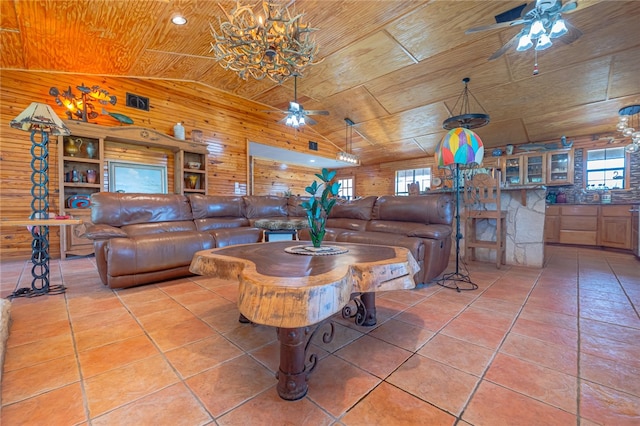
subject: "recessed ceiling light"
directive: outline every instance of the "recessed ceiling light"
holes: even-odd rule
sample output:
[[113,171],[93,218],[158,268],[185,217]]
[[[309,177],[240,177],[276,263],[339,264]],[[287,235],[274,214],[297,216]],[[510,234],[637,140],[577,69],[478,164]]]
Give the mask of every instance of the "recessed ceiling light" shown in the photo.
[[170,20],[176,25],[184,25],[187,23],[187,19],[181,15],[176,15]]

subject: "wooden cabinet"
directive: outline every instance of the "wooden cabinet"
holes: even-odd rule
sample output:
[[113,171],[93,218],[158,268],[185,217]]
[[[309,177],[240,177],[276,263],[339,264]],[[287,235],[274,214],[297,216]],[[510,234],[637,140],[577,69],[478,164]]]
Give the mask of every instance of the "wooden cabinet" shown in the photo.
[[[90,220],[90,197],[92,193],[99,192],[104,188],[104,157],[104,139],[76,134],[68,136],[60,136],[58,140],[59,176],[59,203],[61,215],[68,215],[72,218],[81,219],[85,222]],[[67,255],[88,255],[93,253],[93,244],[91,240],[85,238],[77,237],[75,232],[78,225],[64,226],[61,233],[61,258],[65,259]]]
[[544,184],[546,181],[546,155],[543,153],[533,153],[531,154],[527,154],[523,156],[523,184],[527,185]]
[[528,154],[507,156],[504,163],[503,182],[510,185],[568,185],[573,183],[574,172],[573,157],[573,149],[568,150],[548,151],[533,152]]
[[547,163],[547,175],[545,183],[548,185],[563,185],[572,184],[574,179],[573,149],[565,151],[555,151],[546,153]]
[[597,245],[598,217],[599,206],[575,205],[561,206],[560,218],[559,242],[566,244]]
[[615,248],[626,249],[631,249],[632,245],[632,218],[631,205],[612,205],[606,206],[602,205],[600,214],[599,245]]
[[522,172],[523,156],[508,156],[505,160],[505,166],[503,176],[503,181],[508,184],[514,185],[518,185],[522,184]]
[[556,205],[547,205],[546,208],[544,230],[544,242],[553,243],[559,243],[560,225],[560,206]]
[[545,242],[554,243],[586,245],[608,247],[628,250],[632,249],[632,205],[556,205],[546,206],[544,238]]
[[207,154],[181,150],[176,153],[175,158],[176,169],[175,178],[175,192],[184,194],[195,193],[200,193],[205,194],[207,189]]

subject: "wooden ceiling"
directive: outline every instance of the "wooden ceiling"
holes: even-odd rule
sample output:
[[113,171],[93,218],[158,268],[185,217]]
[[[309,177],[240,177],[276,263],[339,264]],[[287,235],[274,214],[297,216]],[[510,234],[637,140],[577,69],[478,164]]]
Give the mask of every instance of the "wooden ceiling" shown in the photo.
[[[393,0],[289,0],[297,11],[306,13],[302,20],[319,29],[315,34],[323,62],[308,69],[298,83],[298,99],[307,110],[327,109],[331,115],[314,117],[319,123],[306,131],[345,147],[346,116],[355,122],[352,149],[367,164],[431,155],[445,132],[441,123],[450,115],[463,88],[462,79],[470,76],[469,90],[491,117],[491,124],[476,130],[487,147],[555,140],[562,136],[616,136],[617,109],[640,100],[640,1],[578,0],[578,9],[563,17],[584,34],[570,45],[558,41],[550,48],[538,53],[539,75],[533,76],[534,50],[519,53],[512,49],[494,62],[487,58],[521,30],[520,26],[465,35],[465,29],[496,22],[493,16],[525,3],[521,1]],[[265,119],[279,121],[284,115],[261,112],[267,109],[286,109],[293,96],[293,81],[278,85],[270,81],[244,81],[211,59],[209,22],[216,25],[223,12],[216,1],[162,0],[81,0],[71,1],[45,0],[0,1],[0,68],[194,81],[258,102],[252,114],[264,114]],[[177,12],[187,17],[188,25],[177,27],[169,19]],[[233,9],[235,1],[219,1],[226,11]]]

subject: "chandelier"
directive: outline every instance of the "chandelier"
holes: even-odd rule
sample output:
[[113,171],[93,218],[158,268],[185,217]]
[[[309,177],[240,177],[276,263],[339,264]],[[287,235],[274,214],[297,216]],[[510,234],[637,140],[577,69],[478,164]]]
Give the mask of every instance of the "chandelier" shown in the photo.
[[338,152],[337,156],[337,160],[349,163],[356,165],[360,165],[360,160],[358,156],[350,152],[352,148],[352,143],[353,127],[355,123],[349,118],[345,118],[346,127],[345,144],[345,151]]
[[625,152],[632,153],[640,152],[640,105],[631,105],[621,108],[618,113],[619,117],[619,122],[616,128],[626,137],[630,137],[633,142],[625,147]]
[[[482,106],[468,88],[468,84],[471,78],[465,77],[462,81],[464,84],[464,88],[452,109],[454,112],[460,102],[460,107],[458,115],[452,116],[443,121],[443,128],[447,130],[451,130],[455,128],[473,129],[488,125],[491,119]],[[484,112],[480,113],[471,113],[470,109],[469,94],[473,98],[479,107]]]
[[286,6],[278,5],[268,1],[262,1],[263,16],[254,12],[258,5],[244,6],[237,0],[235,8],[228,14],[219,3],[228,21],[219,20],[219,32],[210,24],[213,39],[210,51],[214,53],[214,57],[225,69],[235,71],[244,81],[250,76],[257,80],[261,80],[267,77],[280,84],[294,74],[301,75],[306,66],[318,64],[314,61],[318,48],[311,34],[315,29],[308,24],[299,22],[304,14],[291,14]]

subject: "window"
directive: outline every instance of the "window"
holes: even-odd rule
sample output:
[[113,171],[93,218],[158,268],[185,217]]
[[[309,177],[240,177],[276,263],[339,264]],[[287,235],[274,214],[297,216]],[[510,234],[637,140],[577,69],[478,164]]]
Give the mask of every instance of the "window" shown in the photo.
[[431,187],[431,168],[421,168],[423,169],[400,170],[396,171],[395,194],[398,195],[408,195],[408,185],[412,183],[418,183],[421,192]]
[[343,179],[338,179],[337,182],[340,183],[340,188],[337,196],[344,198],[348,200],[354,198],[353,182],[353,178],[347,178]]
[[627,162],[624,147],[617,147],[615,148],[610,148],[591,150],[587,150],[586,163],[586,180],[585,184],[588,189],[595,189],[605,187],[612,189],[624,189],[625,187]]

